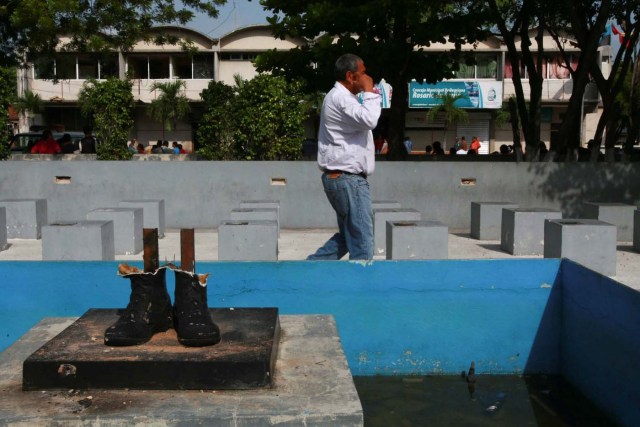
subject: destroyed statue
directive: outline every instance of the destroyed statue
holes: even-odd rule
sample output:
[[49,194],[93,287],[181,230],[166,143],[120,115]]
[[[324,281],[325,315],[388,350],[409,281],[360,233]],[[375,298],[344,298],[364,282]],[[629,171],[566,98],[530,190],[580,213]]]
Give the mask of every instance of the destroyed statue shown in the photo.
[[[142,344],[150,340],[155,333],[164,332],[172,327],[176,330],[178,340],[182,345],[192,347],[202,347],[216,344],[221,340],[220,330],[210,317],[207,300],[206,287],[208,274],[199,275],[187,271],[183,271],[172,265],[162,267],[153,272],[145,272],[135,267],[124,264],[119,264],[118,274],[131,280],[131,293],[129,303],[119,319],[105,331],[104,344],[111,346],[129,346]],[[173,307],[167,290],[165,276],[168,267],[175,272],[175,297]]]

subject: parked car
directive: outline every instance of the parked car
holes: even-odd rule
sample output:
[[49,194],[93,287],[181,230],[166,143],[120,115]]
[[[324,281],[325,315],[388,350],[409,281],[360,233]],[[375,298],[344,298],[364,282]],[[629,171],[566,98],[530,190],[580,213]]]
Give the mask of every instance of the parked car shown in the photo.
[[[26,132],[15,134],[9,143],[11,151],[16,152],[28,153],[28,149],[34,145],[42,136],[42,132]],[[68,131],[66,132],[54,132],[52,135],[54,139],[59,140],[66,133],[70,134],[73,143],[77,146],[80,140],[84,137],[84,133],[80,131]]]

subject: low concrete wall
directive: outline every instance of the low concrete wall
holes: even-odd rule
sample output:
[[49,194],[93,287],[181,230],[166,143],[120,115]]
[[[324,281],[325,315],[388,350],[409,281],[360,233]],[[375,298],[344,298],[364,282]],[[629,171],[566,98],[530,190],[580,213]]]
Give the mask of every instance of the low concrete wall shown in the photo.
[[[218,226],[242,200],[279,200],[281,226],[285,228],[327,228],[336,226],[335,215],[324,195],[317,166],[313,161],[280,162],[138,161],[15,161],[0,162],[0,198],[47,198],[49,222],[78,220],[85,218],[86,213],[96,208],[117,206],[117,201],[129,199],[165,199],[167,227],[213,228]],[[429,162],[413,161],[401,162],[379,161],[370,181],[373,200],[397,200],[405,208],[417,209],[425,220],[438,220],[453,229],[468,229],[470,222],[470,202],[475,201],[511,201],[523,208],[539,207],[561,209],[565,217],[578,217],[583,214],[583,201],[600,201],[640,204],[640,187],[631,183],[640,182],[640,163],[625,164],[472,162]]]

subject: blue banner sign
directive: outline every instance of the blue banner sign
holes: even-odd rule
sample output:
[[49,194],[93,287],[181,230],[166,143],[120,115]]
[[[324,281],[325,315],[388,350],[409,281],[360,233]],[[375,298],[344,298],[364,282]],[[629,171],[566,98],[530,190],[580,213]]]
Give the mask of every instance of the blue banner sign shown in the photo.
[[446,94],[453,96],[463,96],[456,101],[454,105],[460,108],[475,109],[499,109],[502,105],[502,82],[498,81],[445,81],[434,84],[420,83],[414,81],[409,83],[409,108],[430,108],[442,104],[442,97]]

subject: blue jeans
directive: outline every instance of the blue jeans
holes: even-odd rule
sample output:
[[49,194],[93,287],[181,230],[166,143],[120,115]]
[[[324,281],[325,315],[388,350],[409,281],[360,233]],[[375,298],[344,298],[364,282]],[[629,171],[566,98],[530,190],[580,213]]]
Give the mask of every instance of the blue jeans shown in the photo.
[[373,256],[374,245],[373,226],[373,215],[369,185],[366,179],[358,175],[343,174],[331,179],[326,173],[321,176],[327,198],[336,212],[339,232],[334,235],[318,250],[306,259],[311,260],[340,260],[348,251],[351,260],[371,260]]

